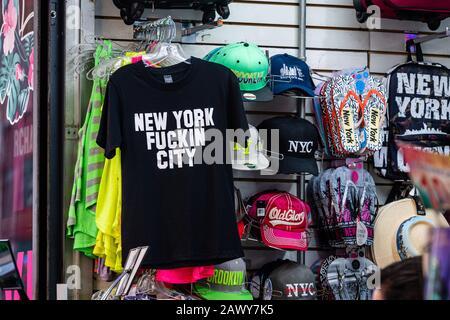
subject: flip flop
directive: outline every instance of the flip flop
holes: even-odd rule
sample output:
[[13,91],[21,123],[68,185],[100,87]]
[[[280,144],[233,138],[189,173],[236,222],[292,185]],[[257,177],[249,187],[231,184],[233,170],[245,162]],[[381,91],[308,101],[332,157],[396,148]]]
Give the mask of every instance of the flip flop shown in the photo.
[[332,235],[330,231],[329,227],[327,223],[327,218],[323,204],[321,200],[321,192],[320,185],[323,174],[322,172],[314,181],[313,188],[313,198],[319,211],[320,223],[320,227],[325,235],[325,239],[331,239]]
[[328,272],[330,265],[339,257],[332,255],[325,259],[324,259],[320,266],[319,275],[319,283],[322,290],[323,291],[322,296],[325,300],[332,300],[334,299],[334,295],[332,290],[330,286],[329,285],[327,275],[328,277]]
[[372,176],[368,172],[364,170],[363,172],[362,185],[359,189],[360,208],[358,217],[359,221],[363,223],[367,230],[367,239],[366,246],[373,246],[374,234],[374,226],[377,213],[377,209],[378,199],[375,182]]
[[[357,246],[372,245],[373,241],[374,227],[374,223],[376,215],[376,205],[377,201],[376,186],[374,181],[370,173],[363,169],[357,170],[353,170],[343,167],[336,170],[333,175],[333,184],[341,186],[339,192],[341,199],[339,206],[340,210],[338,214],[338,227],[341,231],[344,242],[347,246]],[[365,232],[360,235],[359,232]],[[361,227],[360,223],[364,224]]]
[[320,180],[320,201],[322,204],[324,216],[325,227],[327,232],[330,236],[329,241],[329,245],[333,247],[335,246],[338,240],[336,235],[335,228],[336,224],[335,223],[335,214],[334,207],[331,200],[331,190],[330,179],[334,169],[327,169],[323,174]]
[[345,287],[344,288],[344,283],[346,275],[346,259],[342,258],[338,258],[331,263],[328,268],[327,273],[327,282],[329,287],[333,293],[335,300],[342,300],[346,301],[350,300],[350,297]]
[[349,76],[339,76],[336,80],[332,93],[333,105],[333,113],[334,121],[337,126],[338,139],[341,147],[344,151],[344,155],[354,154],[358,152],[360,149],[361,144],[359,132],[359,127],[361,123],[359,116],[361,108],[359,97],[355,91],[355,80]]
[[353,171],[346,167],[340,167],[334,171],[331,178],[332,188],[332,199],[335,204],[337,228],[341,236],[343,244],[348,245],[352,245],[355,243],[356,217],[356,213],[354,199],[358,190],[352,180]]
[[324,87],[324,103],[323,107],[324,113],[324,119],[326,119],[326,125],[328,128],[328,134],[327,136],[332,154],[335,157],[339,157],[341,153],[339,149],[340,145],[337,142],[337,135],[335,129],[335,125],[333,115],[332,91],[334,83],[334,79],[331,79]]
[[327,84],[324,82],[317,87],[315,91],[316,96],[314,99],[314,112],[316,120],[317,125],[319,130],[321,139],[324,146],[324,149],[325,155],[329,156],[331,155],[329,147],[329,143],[327,138],[326,129],[326,122],[324,118],[323,120],[322,95],[323,91],[323,87]]
[[382,134],[383,134],[382,129],[385,119],[387,110],[387,99],[386,88],[381,80],[370,77],[369,79],[368,88],[370,88],[366,94],[363,104],[363,110],[362,110],[364,122],[363,130],[365,131],[365,135],[367,139],[367,143],[366,147],[368,152],[372,154],[377,151],[381,150],[383,141]]

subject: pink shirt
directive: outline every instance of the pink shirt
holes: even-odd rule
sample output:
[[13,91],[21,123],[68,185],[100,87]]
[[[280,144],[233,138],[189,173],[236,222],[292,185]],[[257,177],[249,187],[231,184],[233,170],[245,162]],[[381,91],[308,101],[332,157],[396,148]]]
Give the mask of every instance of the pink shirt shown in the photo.
[[215,270],[214,266],[206,266],[208,267],[203,267],[183,268],[171,270],[158,270],[156,276],[156,281],[161,282],[172,284],[188,284],[197,282],[200,280],[208,278],[213,276]]

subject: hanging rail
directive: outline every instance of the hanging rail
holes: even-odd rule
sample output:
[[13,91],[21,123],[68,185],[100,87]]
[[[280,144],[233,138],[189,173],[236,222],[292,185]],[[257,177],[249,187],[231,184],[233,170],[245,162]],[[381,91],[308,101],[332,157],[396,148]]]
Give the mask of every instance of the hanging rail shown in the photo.
[[445,38],[450,37],[450,27],[446,27],[446,30],[442,32],[414,39],[411,41],[415,44],[419,44],[427,42],[438,39],[442,39]]
[[[182,39],[177,39],[177,25],[175,21],[169,16],[169,17],[154,21],[146,20],[141,20],[134,23],[134,39],[142,41],[160,41],[170,42]],[[180,33],[181,38],[191,36],[203,31],[214,29],[224,25],[223,19],[219,19],[210,23],[198,25],[191,23],[182,22],[182,26],[178,29],[182,31]],[[189,27],[184,27],[187,23]],[[169,36],[169,38],[163,38]]]
[[134,23],[134,39],[144,41],[172,42],[177,37],[176,30],[176,25],[173,19],[169,16],[155,21],[139,21]]

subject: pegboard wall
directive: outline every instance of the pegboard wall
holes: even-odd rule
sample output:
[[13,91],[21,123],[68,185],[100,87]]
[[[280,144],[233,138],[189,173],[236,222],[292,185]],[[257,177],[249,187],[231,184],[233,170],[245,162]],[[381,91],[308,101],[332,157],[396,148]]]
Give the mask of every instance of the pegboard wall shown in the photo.
[[[298,56],[299,36],[299,1],[307,1],[306,17],[306,57],[308,65],[317,72],[328,76],[334,71],[351,68],[368,66],[374,75],[382,77],[391,67],[406,60],[405,47],[405,31],[417,32],[423,34],[431,33],[425,24],[417,22],[382,20],[381,29],[369,30],[366,25],[357,22],[352,0],[248,0],[244,1],[236,0],[230,5],[231,15],[225,22],[223,27],[199,33],[182,46],[186,53],[200,58],[214,48],[225,44],[242,41],[252,42],[269,51],[270,55],[285,53]],[[111,1],[97,0],[88,15],[95,15],[95,35],[126,45],[133,41],[132,27],[126,26],[120,18],[118,10]],[[246,197],[267,189],[280,189],[298,195],[298,178],[294,175],[261,176],[257,173],[235,172],[235,184]],[[249,122],[255,126],[268,118],[280,115],[297,113],[297,99],[277,97],[274,101],[269,103],[248,103],[246,107]],[[450,67],[450,40],[444,39],[427,43],[423,45],[426,60],[438,62]],[[201,13],[181,10],[158,10],[154,12],[147,10],[143,17],[157,18],[169,15],[176,21],[189,20],[201,21]],[[251,269],[257,269],[265,262],[285,254],[279,251],[269,251],[254,250],[247,252],[251,258]],[[393,183],[379,178],[374,174],[378,188],[379,201],[383,205]],[[321,255],[329,254],[319,250],[312,250],[306,254],[306,263],[310,265]],[[313,121],[311,102],[306,103],[306,119]],[[441,29],[450,25],[450,19],[442,23]],[[327,160],[320,163],[321,168],[328,166]],[[306,184],[310,177],[306,176]]]

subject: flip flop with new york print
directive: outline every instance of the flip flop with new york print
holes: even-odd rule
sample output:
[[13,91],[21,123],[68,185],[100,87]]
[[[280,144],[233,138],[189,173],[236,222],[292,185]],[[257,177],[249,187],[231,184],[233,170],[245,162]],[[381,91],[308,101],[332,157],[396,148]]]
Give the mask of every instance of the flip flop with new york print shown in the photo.
[[355,79],[350,76],[337,76],[332,92],[333,108],[333,113],[334,121],[337,126],[337,131],[339,144],[344,151],[344,155],[356,154],[360,149],[360,142],[359,127],[361,122],[359,116],[361,108],[360,109],[359,97],[355,90]]

